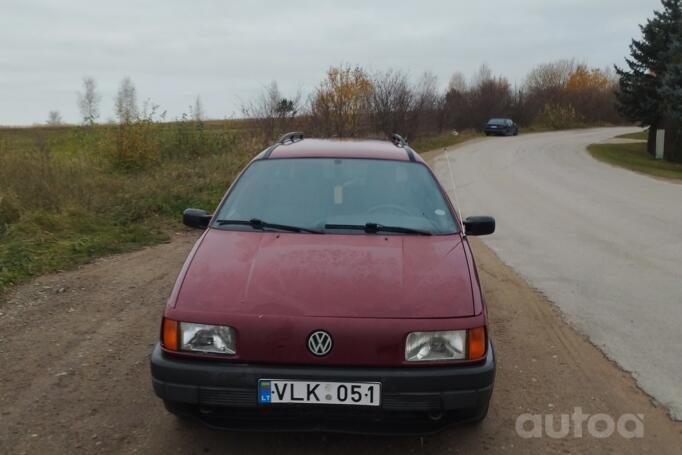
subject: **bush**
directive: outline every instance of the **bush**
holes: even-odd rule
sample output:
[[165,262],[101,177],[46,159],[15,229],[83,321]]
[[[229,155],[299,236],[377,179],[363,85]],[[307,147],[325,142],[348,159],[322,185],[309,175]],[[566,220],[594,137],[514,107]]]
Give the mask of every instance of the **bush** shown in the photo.
[[544,107],[540,114],[536,117],[535,122],[539,127],[550,129],[567,129],[579,127],[582,125],[581,120],[575,109],[571,104],[565,105],[547,103]]
[[0,234],[4,233],[9,225],[18,221],[21,215],[19,202],[16,196],[12,193],[4,194],[0,193]]
[[114,150],[113,161],[114,165],[118,168],[128,170],[143,169],[154,163],[158,162],[160,157],[160,153],[156,131],[158,127],[150,118],[141,118],[120,123],[114,130],[114,142],[116,146]]

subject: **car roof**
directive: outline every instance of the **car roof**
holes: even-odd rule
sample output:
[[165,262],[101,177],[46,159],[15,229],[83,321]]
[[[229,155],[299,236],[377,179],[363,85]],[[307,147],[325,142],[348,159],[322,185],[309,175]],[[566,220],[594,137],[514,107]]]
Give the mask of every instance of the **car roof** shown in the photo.
[[[410,161],[410,156],[407,149],[396,145],[389,141],[362,139],[305,139],[277,144],[260,153],[255,159],[262,159],[266,157],[270,159],[295,158],[345,158],[378,159],[405,161]],[[423,159],[415,151],[414,156],[415,161],[423,163]],[[270,150],[269,157],[266,153]]]

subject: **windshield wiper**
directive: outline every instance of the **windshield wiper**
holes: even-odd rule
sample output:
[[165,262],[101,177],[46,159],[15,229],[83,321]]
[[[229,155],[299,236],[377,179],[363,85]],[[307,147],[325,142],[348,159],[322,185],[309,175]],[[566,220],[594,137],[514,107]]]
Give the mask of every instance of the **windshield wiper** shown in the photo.
[[363,225],[343,224],[325,224],[324,229],[330,229],[363,230],[368,233],[386,232],[425,235],[429,236],[433,233],[426,231],[407,227],[395,226],[387,226],[375,223],[367,223]]
[[324,232],[314,229],[290,225],[271,223],[266,222],[256,218],[248,220],[242,220],[220,219],[215,222],[218,226],[227,225],[241,225],[250,226],[254,229],[262,230],[267,229],[274,229],[293,232],[302,232],[318,234],[323,234]]

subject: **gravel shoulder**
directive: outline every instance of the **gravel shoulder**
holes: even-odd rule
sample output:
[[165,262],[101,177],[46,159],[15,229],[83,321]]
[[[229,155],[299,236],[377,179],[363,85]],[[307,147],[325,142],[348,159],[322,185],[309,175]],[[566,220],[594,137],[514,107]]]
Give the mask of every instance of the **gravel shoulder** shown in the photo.
[[[42,277],[15,289],[0,306],[0,453],[298,453],[472,453],[641,453],[682,454],[682,424],[671,421],[666,413],[637,388],[633,380],[561,319],[557,310],[479,240],[472,240],[489,309],[491,331],[499,364],[498,374],[489,417],[478,427],[457,427],[429,438],[395,438],[326,434],[267,434],[215,432],[194,426],[184,426],[165,411],[151,389],[147,357],[158,336],[159,318],[178,271],[198,234],[184,230],[174,235],[171,242],[132,253],[104,258],[72,271]],[[572,413],[577,406],[586,414],[605,413],[617,418],[624,413],[643,414],[645,437],[628,440],[616,434],[602,440],[591,436],[556,438],[520,438],[515,431],[516,417],[523,413],[560,415]]]

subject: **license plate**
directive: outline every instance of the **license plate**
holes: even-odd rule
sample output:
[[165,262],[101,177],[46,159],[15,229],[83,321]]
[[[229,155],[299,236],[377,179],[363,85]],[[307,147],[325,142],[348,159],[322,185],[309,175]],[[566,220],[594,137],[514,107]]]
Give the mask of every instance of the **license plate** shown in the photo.
[[381,397],[381,383],[353,383],[280,380],[260,379],[258,386],[258,402],[263,405],[281,403],[316,404],[350,405],[365,406],[379,406]]

